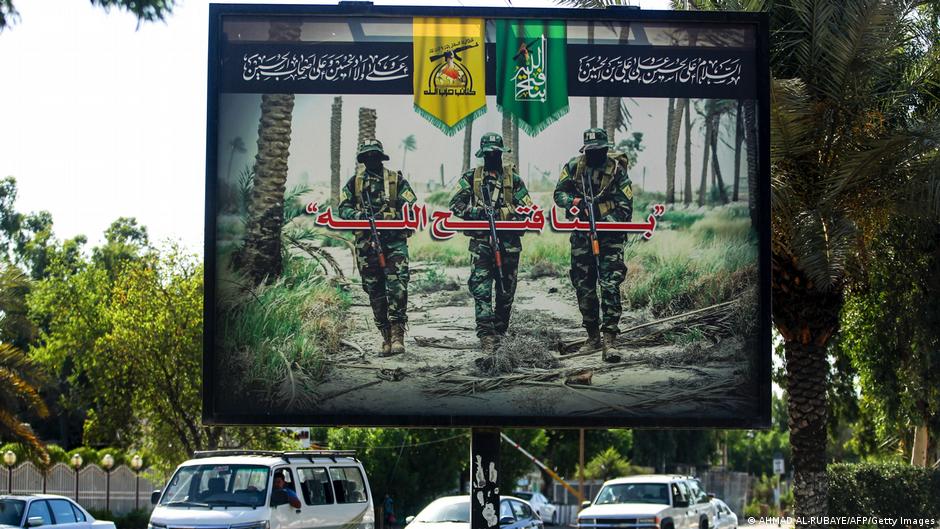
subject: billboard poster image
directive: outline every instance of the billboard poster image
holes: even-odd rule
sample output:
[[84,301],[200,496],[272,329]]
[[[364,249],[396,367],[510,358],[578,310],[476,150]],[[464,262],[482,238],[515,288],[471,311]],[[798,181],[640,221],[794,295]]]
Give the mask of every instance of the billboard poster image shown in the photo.
[[426,426],[514,426],[759,427],[769,424],[770,389],[768,99],[766,20],[762,15],[551,9],[213,5],[210,20],[206,225],[204,418],[207,423]]

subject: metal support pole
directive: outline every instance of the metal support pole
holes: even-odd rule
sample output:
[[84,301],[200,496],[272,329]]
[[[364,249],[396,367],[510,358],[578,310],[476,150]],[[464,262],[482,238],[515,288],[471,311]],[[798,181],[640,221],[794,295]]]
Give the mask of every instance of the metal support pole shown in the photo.
[[[585,429],[579,429],[579,466],[578,470],[579,488],[580,497],[582,502],[585,495],[584,487],[585,447]],[[579,504],[579,510],[581,508]]]
[[500,501],[499,497],[498,480],[500,433],[499,429],[479,429],[473,428],[471,432],[471,494],[470,529],[498,529],[499,523]]
[[106,473],[106,511],[110,512],[110,475],[111,471],[109,468]]
[[13,468],[12,466],[8,466],[8,493],[12,495],[12,472]]
[[77,466],[75,469],[75,501],[78,502],[79,500],[79,470]]
[[139,510],[139,471],[135,471],[135,510]]

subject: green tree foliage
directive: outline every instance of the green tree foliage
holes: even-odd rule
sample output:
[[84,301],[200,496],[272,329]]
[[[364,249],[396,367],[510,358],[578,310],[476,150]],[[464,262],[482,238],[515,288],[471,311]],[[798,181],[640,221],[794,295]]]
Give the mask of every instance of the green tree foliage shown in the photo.
[[658,472],[665,472],[674,471],[678,465],[704,467],[711,463],[717,450],[717,432],[709,430],[638,430],[633,432],[634,446],[632,461],[636,464],[655,468]]
[[[92,5],[103,8],[106,12],[114,8],[132,13],[138,20],[138,24],[144,22],[163,21],[170,14],[175,6],[175,0],[90,0]],[[0,0],[0,32],[17,22],[19,18],[19,14],[14,5],[13,0]]]
[[593,479],[605,481],[610,479],[648,472],[647,469],[631,465],[629,461],[623,457],[617,449],[613,447],[609,447],[595,456],[586,464],[585,475],[588,479]]
[[446,494],[455,493],[460,490],[460,483],[469,479],[467,469],[469,465],[469,434],[464,430],[440,429],[411,430],[384,428],[332,428],[327,433],[328,447],[334,449],[355,449],[368,474],[372,493],[377,502],[381,502],[386,494],[390,494],[395,502],[396,515],[401,519],[408,515],[416,514],[433,499]]
[[866,408],[874,412],[880,425],[876,433],[882,441],[904,436],[912,425],[927,426],[934,437],[940,434],[940,386],[936,383],[935,374],[940,363],[940,271],[940,223],[926,219],[911,218],[907,221],[893,222],[883,236],[872,242],[872,258],[868,268],[868,282],[849,295],[842,317],[843,325],[841,347],[857,368]]

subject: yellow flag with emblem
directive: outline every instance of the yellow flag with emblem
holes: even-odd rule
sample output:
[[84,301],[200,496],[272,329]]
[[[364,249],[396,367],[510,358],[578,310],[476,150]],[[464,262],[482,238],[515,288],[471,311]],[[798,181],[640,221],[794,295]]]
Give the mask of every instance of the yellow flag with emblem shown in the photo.
[[413,21],[414,75],[414,107],[416,112],[448,135],[453,135],[473,120],[486,112],[485,81],[484,20],[477,18],[451,18],[415,17]]

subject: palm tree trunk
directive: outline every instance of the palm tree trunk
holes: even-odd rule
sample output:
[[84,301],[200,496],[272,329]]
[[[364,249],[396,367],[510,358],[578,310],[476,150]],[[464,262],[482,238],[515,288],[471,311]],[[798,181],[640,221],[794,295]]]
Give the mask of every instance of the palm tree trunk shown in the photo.
[[[607,132],[609,140],[612,144],[616,144],[615,136],[618,129],[625,125],[621,111],[621,97],[604,97],[603,129]],[[624,25],[619,36],[618,43],[622,45],[628,44],[629,38],[629,25]]]
[[743,139],[743,118],[742,114],[743,108],[743,102],[739,101],[737,105],[735,116],[735,143],[734,166],[734,175],[732,201],[736,202],[739,200],[740,168],[741,151]]
[[744,129],[746,148],[747,171],[748,185],[748,206],[752,225],[755,230],[759,228],[759,222],[757,209],[758,205],[758,194],[759,190],[758,179],[758,160],[757,151],[758,147],[757,138],[756,115],[755,101],[749,100],[744,102]]
[[828,481],[826,476],[827,416],[827,380],[829,369],[826,346],[837,329],[843,301],[840,287],[824,292],[817,290],[799,267],[797,258],[781,249],[784,245],[775,245],[772,255],[772,307],[774,324],[784,340],[789,424],[794,474],[794,493],[796,504],[796,517],[824,516],[827,512]]
[[685,181],[683,201],[685,205],[691,205],[693,193],[692,191],[692,168],[691,145],[691,101],[686,99],[684,112],[685,116]]
[[[281,231],[283,224],[283,207],[288,167],[288,160],[291,137],[292,111],[294,106],[294,94],[263,94],[255,166],[255,179],[248,210],[249,216],[246,228],[245,243],[238,261],[246,274],[258,285],[266,279],[272,280],[282,273]],[[272,22],[269,31],[270,41],[298,41],[301,33],[301,24],[294,22]]]
[[679,137],[684,109],[684,105],[688,105],[688,99],[677,99],[669,98],[669,105],[667,123],[667,134],[666,173],[667,177],[666,202],[670,204],[675,203],[676,175],[676,171]]
[[461,173],[465,172],[470,169],[471,165],[472,141],[472,121],[465,126],[465,134],[463,148],[463,161]]
[[377,114],[375,109],[360,107],[359,112],[359,127],[357,144],[360,144],[367,140],[371,140],[376,139],[376,130]]
[[331,163],[331,179],[330,183],[331,195],[331,202],[334,206],[338,204],[340,200],[341,176],[341,138],[342,116],[342,97],[339,96],[334,98],[331,109],[331,130],[330,141]]
[[703,156],[701,178],[700,186],[698,196],[698,206],[704,206],[706,197],[708,166],[710,143],[709,139],[711,134],[711,120],[706,117],[705,122],[705,139],[703,151]]
[[715,179],[718,190],[718,194],[721,204],[728,204],[728,199],[722,177],[717,153],[718,147],[718,136],[720,129],[720,122],[721,114],[716,112],[713,118],[713,123],[711,133],[711,150],[712,156],[713,178]]

